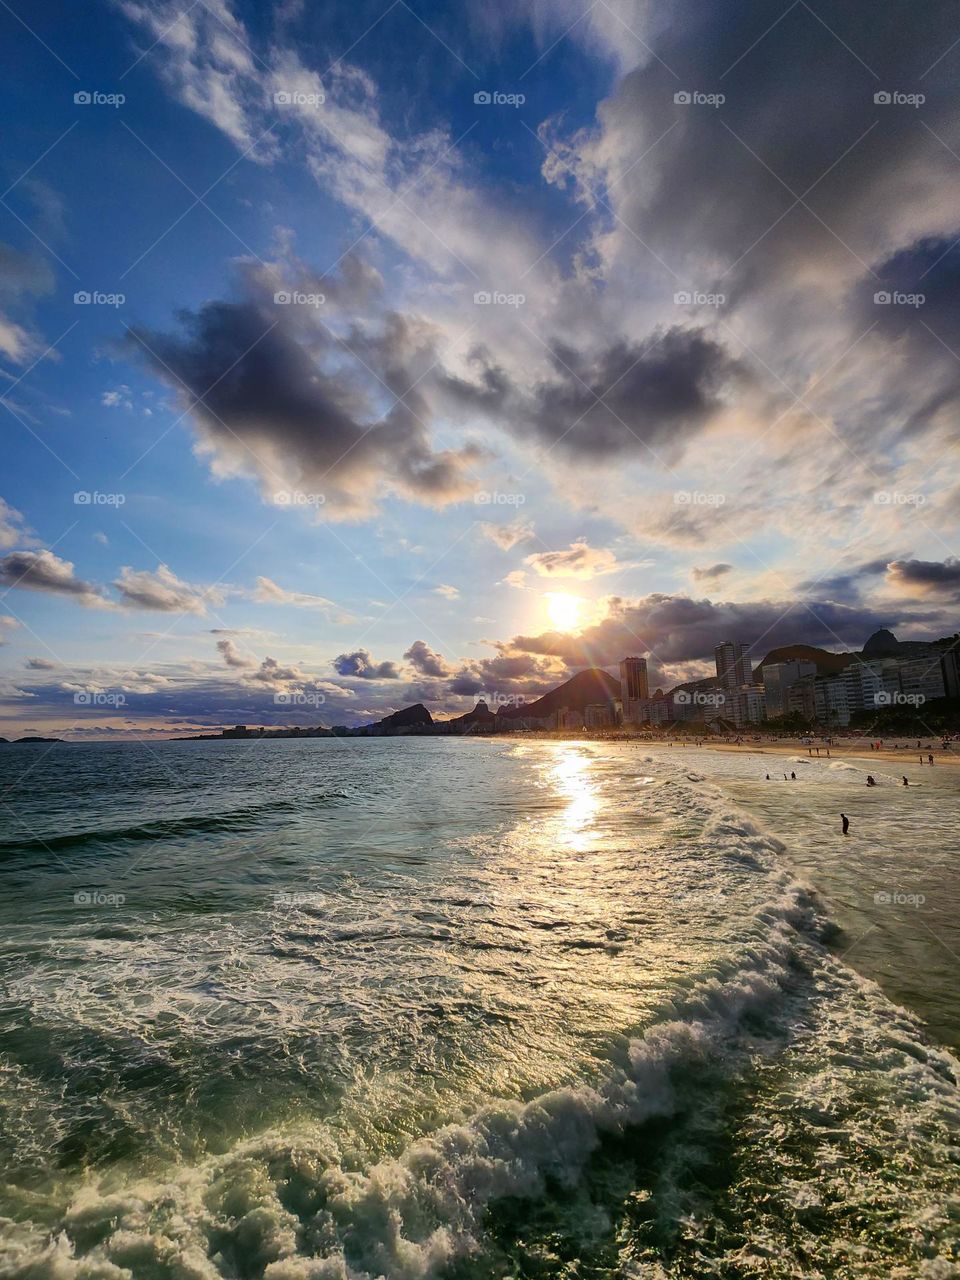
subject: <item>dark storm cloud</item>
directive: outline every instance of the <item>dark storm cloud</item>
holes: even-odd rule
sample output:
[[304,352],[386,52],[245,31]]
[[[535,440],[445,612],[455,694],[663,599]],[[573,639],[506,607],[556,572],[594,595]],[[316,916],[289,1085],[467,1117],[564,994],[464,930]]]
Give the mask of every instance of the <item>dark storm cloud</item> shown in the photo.
[[892,583],[899,586],[933,592],[954,593],[960,591],[960,558],[949,557],[942,562],[913,559],[894,561],[889,566],[889,576]]
[[109,607],[109,603],[103,596],[99,588],[76,577],[72,563],[61,559],[49,550],[13,552],[0,559],[0,585],[10,588],[16,587],[69,596],[88,606]]
[[[401,317],[389,316],[381,334],[352,333],[350,343],[338,342],[306,307],[251,299],[241,302],[210,302],[197,313],[183,313],[178,334],[130,333],[130,341],[156,373],[185,396],[204,443],[231,467],[256,472],[270,492],[296,489],[324,497],[330,515],[365,514],[387,487],[422,502],[438,505],[464,496],[468,490],[465,472],[477,450],[433,452],[428,435],[429,410],[424,397],[409,388],[416,378],[409,361],[423,357],[425,340]],[[383,411],[383,385],[406,398]]]
[[[600,111],[603,135],[592,149],[584,134],[552,160],[554,176],[577,173],[583,181],[592,162],[616,180],[611,197],[618,214],[636,235],[682,272],[684,246],[691,261],[737,267],[726,279],[727,297],[755,287],[782,286],[776,272],[809,263],[821,271],[835,262],[860,273],[857,257],[865,261],[881,252],[910,219],[908,213],[937,170],[949,181],[947,152],[919,123],[920,109],[873,100],[877,92],[925,92],[922,119],[956,150],[959,126],[951,87],[956,63],[948,57],[931,69],[955,40],[955,7],[946,0],[917,5],[910,0],[891,0],[880,7],[870,0],[826,0],[812,7],[802,3],[772,11],[766,0],[730,0],[722,5],[680,0],[661,10],[655,57],[627,75]],[[675,102],[677,92],[725,95],[720,107]],[[628,166],[669,129],[647,164]],[[587,149],[586,166],[577,151]]]
[[841,572],[818,579],[810,579],[798,584],[797,591],[803,594],[816,593],[821,598],[844,601],[849,603],[857,600],[871,579],[886,572],[889,564],[894,556],[890,555],[859,564]]
[[333,659],[333,668],[342,676],[373,680],[391,680],[400,678],[400,673],[395,663],[388,661],[376,662],[368,650],[361,648],[352,652],[340,654]]
[[657,330],[642,344],[619,339],[593,352],[583,352],[556,341],[550,351],[551,374],[528,392],[514,385],[485,349],[472,354],[473,375],[470,380],[440,375],[441,391],[464,409],[484,412],[507,421],[517,431],[580,458],[599,460],[635,452],[648,459],[652,450],[662,450],[674,457],[688,439],[700,432],[725,405],[727,395],[748,385],[749,377],[744,367],[701,329],[675,326]]
[[558,633],[514,637],[513,648],[534,654],[558,656],[571,666],[612,664],[630,652],[648,653],[663,664],[713,659],[715,645],[736,638],[751,647],[751,657],[757,662],[770,650],[784,644],[805,643],[832,649],[843,648],[859,649],[871,633],[881,627],[914,622],[940,626],[940,616],[903,609],[893,618],[888,607],[883,613],[867,608],[826,601],[795,602],[763,601],[742,603],[695,600],[686,596],[657,593],[637,600],[613,599],[606,619],[577,636]]
[[422,639],[413,642],[403,656],[421,676],[441,678],[450,674],[450,669],[442,656],[434,651]]

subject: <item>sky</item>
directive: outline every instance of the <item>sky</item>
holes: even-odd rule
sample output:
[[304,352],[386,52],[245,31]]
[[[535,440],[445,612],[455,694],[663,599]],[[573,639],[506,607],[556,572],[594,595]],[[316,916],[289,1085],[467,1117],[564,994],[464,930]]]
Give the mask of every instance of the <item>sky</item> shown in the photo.
[[437,716],[537,695],[584,667],[644,654],[661,687],[710,673],[716,643],[741,639],[756,659],[785,642],[855,650],[881,625],[908,639],[954,634],[960,585],[956,456],[960,370],[960,120],[955,106],[960,40],[947,1],[785,0],[489,0],[473,5],[396,1],[236,3],[231,0],[105,0],[93,6],[3,4],[0,252],[0,736],[165,737],[233,724],[360,724],[420,700]]

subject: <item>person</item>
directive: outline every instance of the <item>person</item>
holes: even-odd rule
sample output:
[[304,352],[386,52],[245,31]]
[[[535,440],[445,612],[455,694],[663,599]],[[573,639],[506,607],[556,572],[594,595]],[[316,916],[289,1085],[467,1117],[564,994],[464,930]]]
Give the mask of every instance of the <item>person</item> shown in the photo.
[[902,779],[902,784],[905,788],[909,785],[907,776],[905,774]]
[[871,775],[867,775],[866,784],[867,786],[871,787],[876,785],[875,778]]
[[766,775],[766,780],[770,780],[770,776],[768,772]]
[[796,780],[796,775],[795,771],[791,771],[791,772],[790,776],[791,780]]
[[842,834],[848,835],[849,831],[849,819],[845,814],[841,813],[842,825]]
[[928,755],[928,761],[929,765],[933,765],[934,761],[932,753]]

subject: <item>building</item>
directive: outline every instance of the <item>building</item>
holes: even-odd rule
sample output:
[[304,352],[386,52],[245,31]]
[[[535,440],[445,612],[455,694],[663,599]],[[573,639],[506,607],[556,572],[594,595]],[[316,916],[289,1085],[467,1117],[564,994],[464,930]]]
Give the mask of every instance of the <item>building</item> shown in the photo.
[[802,660],[792,660],[779,663],[764,664],[762,668],[767,719],[773,719],[785,715],[791,710],[788,697],[789,690],[803,678],[816,676],[817,668],[814,662]]
[[752,680],[751,664],[744,645],[738,641],[727,641],[715,647],[716,674],[719,681],[724,688],[732,691],[751,684]]
[[725,715],[739,729],[747,725],[759,723],[766,718],[766,699],[763,685],[745,685],[727,696]]
[[610,706],[605,703],[587,704],[584,711],[585,728],[593,729],[610,727],[614,722]]
[[620,663],[621,700],[624,723],[639,723],[643,718],[640,704],[647,702],[649,697],[647,662],[643,657],[627,656]]

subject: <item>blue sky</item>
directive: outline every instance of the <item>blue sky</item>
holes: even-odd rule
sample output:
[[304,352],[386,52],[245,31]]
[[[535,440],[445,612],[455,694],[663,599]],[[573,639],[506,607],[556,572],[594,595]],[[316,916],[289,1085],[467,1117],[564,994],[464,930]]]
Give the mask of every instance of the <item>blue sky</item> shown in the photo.
[[3,459],[0,500],[0,733],[163,734],[219,723],[359,722],[421,699],[437,714],[461,711],[477,697],[533,696],[584,665],[644,652],[664,685],[706,671],[715,642],[736,637],[764,652],[787,639],[855,648],[881,623],[907,636],[952,634],[958,588],[955,455],[960,334],[955,243],[960,141],[953,87],[958,57],[945,4],[868,21],[867,6],[734,4],[499,2],[473,12],[442,4],[235,5],[223,0],[132,0],[84,11],[61,4],[6,12],[0,286]]

